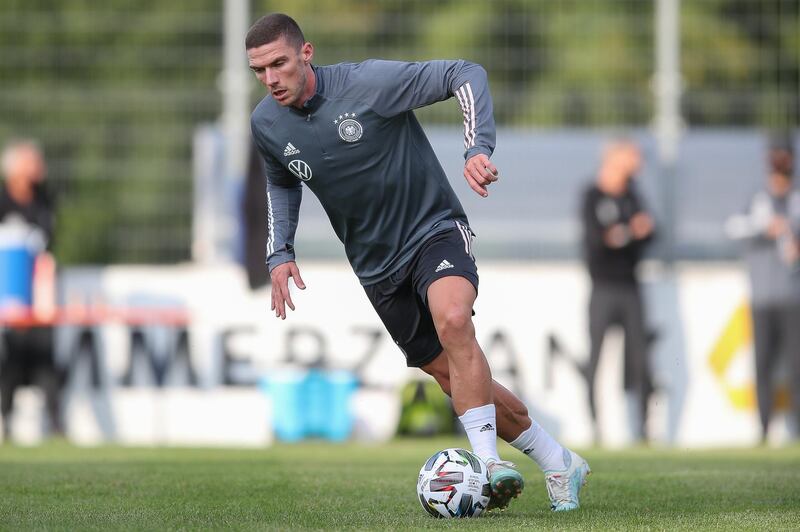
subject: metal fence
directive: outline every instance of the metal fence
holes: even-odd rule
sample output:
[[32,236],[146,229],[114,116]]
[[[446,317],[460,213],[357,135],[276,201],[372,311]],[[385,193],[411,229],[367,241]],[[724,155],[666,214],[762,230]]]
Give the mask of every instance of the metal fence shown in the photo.
[[[63,263],[172,262],[190,258],[192,202],[191,142],[196,126],[217,120],[221,112],[219,74],[222,68],[223,2],[210,0],[131,0],[87,1],[0,0],[0,142],[19,136],[40,138],[46,149],[52,183],[60,196],[56,250]],[[356,61],[369,57],[421,60],[437,57],[462,57],[482,63],[489,72],[499,126],[550,131],[649,128],[657,109],[654,80],[657,33],[655,1],[631,0],[289,0],[251,1],[252,18],[273,10],[293,14],[316,47],[317,63]],[[680,112],[686,128],[796,128],[800,123],[800,6],[797,0],[684,0],[680,5],[679,29],[681,84]],[[440,126],[461,122],[456,105],[445,103],[418,112],[423,124]],[[253,104],[263,92],[251,81]]]
[[44,144],[52,187],[56,189],[59,204],[55,250],[62,263],[167,262],[188,258],[192,202],[191,193],[191,138],[197,123],[214,120],[220,111],[220,96],[214,82],[221,67],[220,46],[222,29],[218,1],[137,2],[0,1],[0,141],[19,136],[37,138]]

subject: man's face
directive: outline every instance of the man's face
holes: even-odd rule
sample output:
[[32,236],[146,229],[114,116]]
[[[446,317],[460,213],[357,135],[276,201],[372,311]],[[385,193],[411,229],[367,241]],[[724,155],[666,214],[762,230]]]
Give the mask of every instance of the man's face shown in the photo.
[[9,178],[19,181],[35,185],[43,181],[46,173],[46,167],[43,159],[39,151],[31,147],[25,146],[19,149],[15,156],[11,171],[9,174]]
[[290,106],[301,107],[311,95],[307,93],[307,67],[313,55],[313,46],[309,43],[304,43],[299,49],[289,44],[285,38],[281,37],[277,40],[259,47],[248,49],[247,54],[250,67],[260,82],[265,86],[277,103],[283,106]]
[[793,171],[793,165],[794,161],[792,152],[790,150],[781,148],[770,149],[768,160],[771,172],[790,176]]
[[627,160],[627,172],[631,178],[640,172],[642,163],[642,158],[641,153],[638,147],[634,145],[629,145],[626,150]]

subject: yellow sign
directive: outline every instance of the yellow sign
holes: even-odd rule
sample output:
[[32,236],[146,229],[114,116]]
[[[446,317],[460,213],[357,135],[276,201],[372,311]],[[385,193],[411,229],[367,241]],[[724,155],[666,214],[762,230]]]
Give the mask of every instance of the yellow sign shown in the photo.
[[[737,307],[728,321],[711,352],[709,363],[716,377],[724,389],[729,400],[734,407],[740,410],[753,410],[756,406],[755,383],[741,384],[732,384],[728,382],[727,371],[736,356],[743,352],[745,348],[751,345],[753,337],[751,315],[749,307],[745,302]],[[783,409],[789,406],[789,397],[788,390],[782,387],[776,391],[775,409]]]

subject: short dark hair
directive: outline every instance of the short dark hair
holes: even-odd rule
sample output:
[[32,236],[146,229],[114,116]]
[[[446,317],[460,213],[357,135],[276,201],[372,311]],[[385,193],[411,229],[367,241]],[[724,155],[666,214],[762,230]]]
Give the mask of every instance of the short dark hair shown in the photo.
[[280,13],[274,13],[263,16],[257,20],[249,30],[246,36],[245,41],[246,49],[256,48],[274,42],[282,37],[286,39],[287,43],[295,46],[299,49],[306,42],[303,33],[296,21],[287,15]]
[[769,137],[769,151],[768,160],[770,168],[772,172],[781,174],[791,178],[793,173],[794,165],[794,140],[791,131],[773,131]]

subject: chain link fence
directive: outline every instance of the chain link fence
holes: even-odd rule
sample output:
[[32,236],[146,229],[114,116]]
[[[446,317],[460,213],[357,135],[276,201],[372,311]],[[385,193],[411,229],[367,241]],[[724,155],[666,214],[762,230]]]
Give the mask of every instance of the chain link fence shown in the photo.
[[[218,79],[222,66],[223,2],[208,0],[130,0],[88,1],[0,0],[0,143],[16,137],[35,137],[44,145],[59,206],[56,251],[62,263],[167,263],[190,258],[192,195],[191,147],[193,131],[199,124],[216,121],[222,109]],[[371,0],[250,1],[253,20],[268,11],[292,13],[316,47],[316,61],[320,64],[377,57],[408,60],[461,57],[482,63],[489,72],[498,126],[535,130],[566,129],[597,130],[650,127],[654,112],[654,2],[638,0]],[[800,123],[800,6],[796,0],[683,0],[680,15],[682,114],[687,128],[797,128]],[[457,126],[461,119],[455,104],[440,104],[419,111],[422,122],[430,126]],[[264,93],[252,80],[252,103]]]

